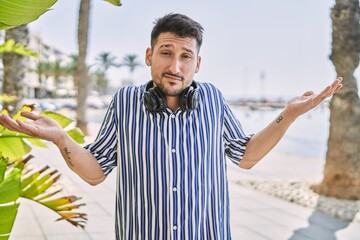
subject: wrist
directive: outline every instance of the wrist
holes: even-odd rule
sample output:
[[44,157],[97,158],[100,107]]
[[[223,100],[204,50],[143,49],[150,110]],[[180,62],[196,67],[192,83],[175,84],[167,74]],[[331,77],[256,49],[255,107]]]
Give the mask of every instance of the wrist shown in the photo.
[[65,145],[69,138],[68,134],[64,131],[63,131],[57,135],[57,136],[53,141],[54,144],[59,148],[60,148]]
[[295,121],[297,117],[289,111],[286,109],[285,109],[276,117],[275,122],[278,124],[286,124],[290,125],[291,124]]

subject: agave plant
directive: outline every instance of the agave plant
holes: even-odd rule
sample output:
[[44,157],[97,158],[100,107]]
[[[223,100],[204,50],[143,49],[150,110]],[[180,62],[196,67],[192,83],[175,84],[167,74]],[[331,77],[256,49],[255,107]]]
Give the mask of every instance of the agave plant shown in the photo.
[[[78,227],[84,228],[87,220],[85,213],[81,213],[73,211],[86,204],[76,204],[75,202],[81,198],[76,196],[60,196],[61,189],[54,187],[61,174],[57,170],[47,166],[37,170],[30,168],[28,163],[33,157],[30,153],[33,145],[41,147],[47,147],[46,143],[39,139],[9,130],[0,125],[0,238],[5,240],[9,238],[16,216],[20,203],[18,198],[25,198],[43,205],[60,215],[57,220],[64,220]],[[72,122],[72,120],[58,113],[45,111],[40,114],[49,117],[58,122],[64,129],[69,127]],[[84,143],[84,136],[78,128],[72,128],[66,132],[79,143]],[[33,111],[33,106],[26,106],[22,107],[12,118],[15,120],[19,119],[24,121],[25,119],[19,114],[23,111]],[[1,114],[7,114],[6,110],[2,110]]]

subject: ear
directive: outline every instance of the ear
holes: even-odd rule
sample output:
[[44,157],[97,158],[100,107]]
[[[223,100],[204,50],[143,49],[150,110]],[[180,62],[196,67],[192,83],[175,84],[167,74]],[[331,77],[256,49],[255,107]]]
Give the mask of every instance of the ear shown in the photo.
[[195,71],[195,73],[198,73],[200,68],[201,62],[201,56],[198,56],[197,63]]
[[151,62],[152,50],[151,48],[148,48],[146,49],[145,62],[147,66],[151,66]]

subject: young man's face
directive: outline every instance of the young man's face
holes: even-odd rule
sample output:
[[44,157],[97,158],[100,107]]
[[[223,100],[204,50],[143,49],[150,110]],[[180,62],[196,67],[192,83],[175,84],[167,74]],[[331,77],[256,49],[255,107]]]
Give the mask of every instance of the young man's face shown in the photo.
[[186,37],[184,38],[178,36],[172,33],[161,33],[157,39],[152,49],[148,48],[146,52],[146,64],[151,67],[152,80],[156,86],[160,88],[163,93],[168,96],[177,96],[187,87],[191,85],[195,73],[199,70],[201,59],[198,55],[197,43],[195,38]]

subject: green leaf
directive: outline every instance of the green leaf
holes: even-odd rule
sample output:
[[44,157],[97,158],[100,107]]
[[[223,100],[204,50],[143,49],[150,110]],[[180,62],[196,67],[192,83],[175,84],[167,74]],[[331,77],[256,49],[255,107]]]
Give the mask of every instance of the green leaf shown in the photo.
[[[0,102],[7,103],[14,102],[17,98],[16,96],[12,96],[5,94],[0,94]],[[4,110],[3,110],[3,111],[7,112]],[[0,46],[1,48],[1,44]]]
[[48,148],[48,147],[44,142],[37,138],[27,138],[26,140],[30,142],[31,144],[39,147]]
[[0,0],[0,29],[4,29],[19,26],[33,21],[37,19],[48,10],[52,6],[58,1],[56,0],[20,0],[22,1],[16,0]]
[[40,115],[45,116],[51,118],[57,122],[63,128],[67,127],[69,124],[73,122],[73,120],[61,114],[55,112],[49,111],[44,111],[40,113]]
[[82,131],[78,128],[73,128],[75,129],[72,129],[68,131],[67,132],[68,135],[74,139],[77,143],[81,144],[85,143],[85,137]]
[[16,201],[19,198],[20,194],[20,183],[21,171],[18,169],[13,169],[7,174],[6,174],[5,178],[0,184],[0,204],[2,204]]
[[22,182],[23,191],[22,189],[21,195],[22,197],[29,198],[33,198],[41,194],[53,185],[57,180],[59,176],[60,175],[55,175],[58,173],[56,169],[55,171],[49,173],[43,174],[38,175],[38,172],[33,173],[38,176],[36,178],[34,177],[32,182],[29,185],[25,186]]
[[1,153],[0,151],[0,185],[1,183],[4,179],[6,169],[8,161],[6,158],[5,159]]
[[119,0],[103,0],[110,3],[116,6],[121,6],[121,1]]
[[0,151],[4,156],[9,158],[10,161],[16,159],[18,159],[27,154],[31,151],[31,147],[26,143],[25,143],[23,139],[19,137],[4,137],[0,136]]
[[19,55],[27,56],[38,57],[38,53],[37,53],[30,49],[26,48],[23,44],[18,44],[20,43],[15,44],[15,41],[12,39],[8,39],[4,44],[0,45],[0,53],[6,53],[4,52],[11,53],[15,53]]
[[56,197],[55,195],[61,191],[61,189],[51,189],[54,185],[55,182],[59,179],[60,175],[57,170],[53,170],[47,166],[43,168],[43,169],[27,173],[21,180],[21,188],[22,190],[20,196],[21,197],[29,199],[43,205],[57,213],[61,216],[58,220],[65,220],[75,226],[83,228],[85,227],[86,220],[86,214],[74,212],[71,210],[77,209],[86,204],[75,204],[74,202],[80,199],[79,197],[73,196]]
[[[19,205],[19,203],[13,203],[15,204],[7,205],[3,205],[5,206],[0,205],[0,239],[2,240],[7,240],[10,234],[18,211]],[[5,216],[7,217],[2,217]]]

